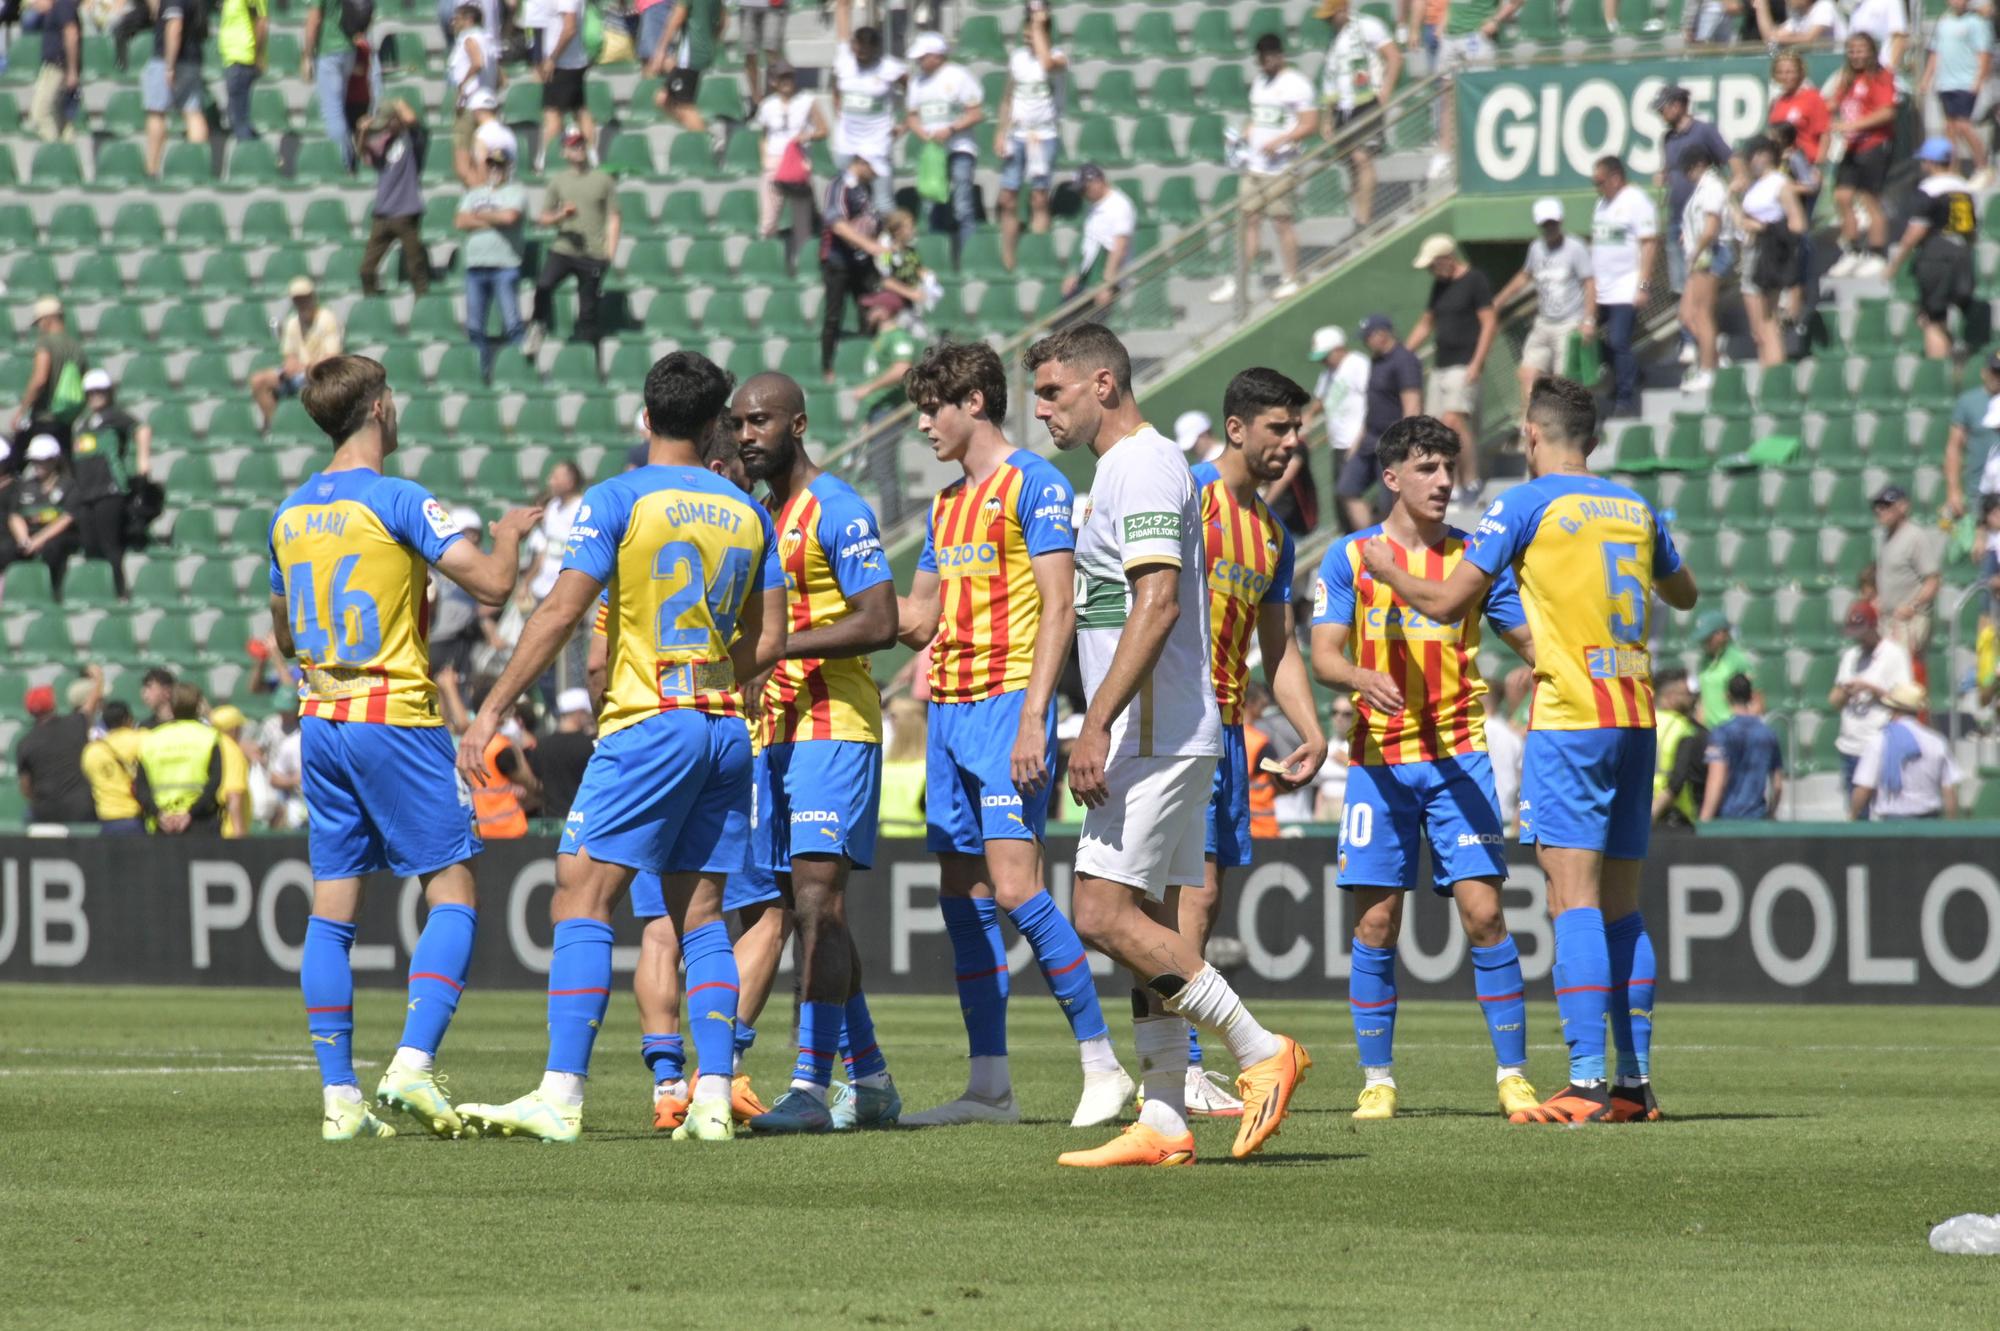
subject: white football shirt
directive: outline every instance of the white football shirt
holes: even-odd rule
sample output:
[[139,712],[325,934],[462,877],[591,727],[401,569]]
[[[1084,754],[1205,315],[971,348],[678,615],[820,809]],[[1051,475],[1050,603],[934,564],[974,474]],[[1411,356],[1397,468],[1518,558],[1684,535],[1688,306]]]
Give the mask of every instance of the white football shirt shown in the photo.
[[1166,563],[1177,566],[1179,614],[1155,665],[1111,728],[1110,756],[1155,757],[1220,756],[1220,717],[1210,680],[1210,634],[1200,502],[1188,465],[1176,445],[1147,424],[1114,445],[1099,459],[1076,544],[1076,621],[1078,649],[1086,698],[1094,698],[1104,681],[1132,607],[1131,568]]
[[895,86],[908,72],[902,62],[885,56],[869,69],[861,69],[849,48],[844,46],[835,54],[833,83],[841,98],[833,148],[840,157],[862,156],[881,169],[889,160],[895,116],[894,107]]

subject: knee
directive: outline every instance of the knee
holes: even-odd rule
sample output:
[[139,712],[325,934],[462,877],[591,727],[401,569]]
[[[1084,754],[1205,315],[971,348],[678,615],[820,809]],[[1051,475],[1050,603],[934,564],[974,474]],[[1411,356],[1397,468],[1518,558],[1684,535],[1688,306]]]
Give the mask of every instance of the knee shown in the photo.
[[1497,904],[1489,908],[1483,907],[1469,911],[1461,910],[1461,921],[1471,946],[1483,948],[1495,946],[1508,935],[1501,913]]
[[1354,931],[1354,940],[1366,946],[1379,949],[1393,948],[1396,944],[1399,936],[1398,920],[1393,910],[1379,909],[1366,912],[1357,920]]

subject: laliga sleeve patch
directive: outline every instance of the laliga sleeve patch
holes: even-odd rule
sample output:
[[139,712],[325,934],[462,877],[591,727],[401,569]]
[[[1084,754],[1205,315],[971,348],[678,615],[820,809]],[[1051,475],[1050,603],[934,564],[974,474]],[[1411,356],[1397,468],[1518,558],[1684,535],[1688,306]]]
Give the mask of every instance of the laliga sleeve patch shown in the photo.
[[459,528],[439,501],[434,498],[427,498],[423,505],[423,516],[435,534],[441,539],[458,534]]

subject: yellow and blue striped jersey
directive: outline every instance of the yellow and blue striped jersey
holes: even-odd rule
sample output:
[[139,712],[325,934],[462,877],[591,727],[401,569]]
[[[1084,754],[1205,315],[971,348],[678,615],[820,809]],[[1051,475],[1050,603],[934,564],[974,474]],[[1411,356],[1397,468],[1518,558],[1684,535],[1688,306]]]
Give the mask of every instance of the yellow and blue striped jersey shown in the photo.
[[1530,728],[1550,731],[1654,727],[1649,631],[1654,582],[1679,570],[1682,562],[1666,529],[1648,502],[1626,487],[1598,477],[1547,474],[1508,492],[1488,508],[1472,537],[1466,558],[1490,575],[1514,566],[1535,647],[1537,683]]
[[269,584],[272,595],[284,598],[300,674],[301,715],[330,720],[409,726],[442,725],[428,652],[428,566],[462,536],[446,510],[417,484],[364,469],[313,475],[278,508],[269,537]]
[[741,688],[728,653],[744,603],[780,579],[774,533],[768,513],[736,487],[706,469],[683,466],[649,466],[606,480],[588,491],[572,525],[563,564],[605,584],[608,600],[606,687],[599,715],[599,738],[673,708],[689,708],[715,715],[740,716],[745,712]]
[[[798,632],[831,624],[851,613],[848,597],[891,580],[875,516],[862,497],[840,478],[824,472],[808,486],[791,496],[778,512],[774,524],[787,598],[788,630]],[[761,698],[770,742],[829,740],[881,743],[880,695],[866,655],[832,659],[783,659],[774,667]]]

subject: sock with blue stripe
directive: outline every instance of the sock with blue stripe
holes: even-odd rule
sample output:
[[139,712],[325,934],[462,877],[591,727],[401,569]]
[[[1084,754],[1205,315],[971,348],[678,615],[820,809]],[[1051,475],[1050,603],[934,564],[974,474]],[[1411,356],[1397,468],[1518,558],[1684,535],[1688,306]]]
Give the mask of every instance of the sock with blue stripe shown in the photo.
[[1387,1074],[1393,1063],[1394,1031],[1397,1011],[1396,949],[1372,947],[1356,939],[1353,943],[1350,982],[1350,1008],[1360,1065],[1369,1072],[1369,1080],[1394,1080]]
[[1525,994],[1516,941],[1509,935],[1491,947],[1472,947],[1470,951],[1475,971],[1475,991],[1498,1064],[1501,1068],[1518,1068],[1526,1064]]
[[476,932],[477,914],[471,907],[445,903],[431,909],[411,957],[405,1025],[400,1046],[434,1058],[457,1006],[468,975]]
[[887,1080],[888,1065],[877,1041],[870,1010],[864,993],[858,991],[845,1002],[843,1010],[845,1030],[842,1040],[842,1054],[850,1084],[878,1085]]
[[1649,1079],[1654,999],[1655,960],[1653,947],[1641,914],[1635,911],[1605,926],[1612,988],[1610,999],[1611,1031],[1616,1050],[1617,1074],[1622,1083]]
[[1605,1074],[1605,1023],[1609,1007],[1611,970],[1602,911],[1590,908],[1576,908],[1561,913],[1554,920],[1555,950],[1553,977],[1558,1008],[1570,1054],[1570,1078],[1573,1084],[1588,1085],[1603,1081]]
[[799,1053],[792,1072],[791,1087],[824,1098],[831,1081],[831,1070],[844,1020],[843,1004],[806,1000],[799,1004]]
[[688,932],[682,940],[689,1028],[704,1083],[712,1075],[720,1076],[726,1084],[734,1065],[735,1021],[739,995],[739,975],[726,924],[718,920]]
[[972,1058],[1007,1056],[1006,1023],[1010,983],[1005,952],[997,922],[997,905],[991,898],[960,898],[940,897],[940,907],[953,948],[956,984]]
[[607,1011],[612,973],[613,930],[608,923],[585,917],[561,921],[554,926],[553,955],[548,978],[547,1021],[550,1039],[547,1071],[579,1077],[587,1077],[595,1040]]
[[1071,922],[1064,916],[1046,891],[1041,891],[1007,914],[1019,933],[1029,941],[1050,988],[1068,1018],[1074,1037],[1080,1041],[1106,1038],[1109,1030],[1100,1006],[1084,947]]
[[732,1069],[736,1073],[742,1072],[744,1062],[754,1045],[757,1034],[755,1028],[739,1019],[735,1028]]
[[685,1073],[685,1055],[683,1039],[679,1033],[668,1034],[642,1033],[642,1055],[657,1086],[683,1080]]
[[326,1086],[357,1085],[351,1050],[354,987],[350,959],[356,926],[311,915],[308,920],[301,963],[300,980],[311,1041]]

